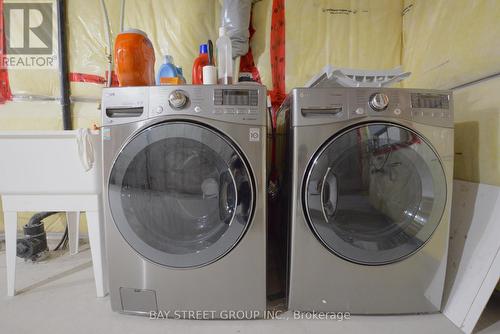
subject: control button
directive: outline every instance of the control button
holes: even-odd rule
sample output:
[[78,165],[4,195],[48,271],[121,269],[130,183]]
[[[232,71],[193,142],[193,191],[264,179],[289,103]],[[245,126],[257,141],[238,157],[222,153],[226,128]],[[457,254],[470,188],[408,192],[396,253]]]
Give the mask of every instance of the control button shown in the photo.
[[195,106],[194,111],[196,113],[197,113],[201,112],[201,108],[199,106]]
[[215,114],[222,114],[223,112],[223,110],[219,108],[215,108],[213,112]]
[[156,113],[159,114],[161,114],[163,111],[164,110],[162,106],[158,106],[156,109]]
[[387,95],[383,93],[376,93],[372,95],[371,94],[369,104],[372,109],[376,111],[382,111],[386,109],[389,103],[389,99]]
[[168,99],[170,106],[171,106],[176,109],[181,109],[186,106],[188,99],[188,98],[184,92],[179,90],[176,90],[171,93],[170,94]]
[[246,109],[238,108],[236,111],[237,114],[247,114],[249,113],[248,109]]
[[234,108],[228,108],[224,109],[224,114],[234,114],[235,112]]
[[393,110],[395,111],[393,111],[395,115],[399,116],[399,114],[400,116],[402,112],[401,109],[397,108],[395,109]]
[[258,112],[258,110],[256,109],[250,109],[249,112],[249,114],[257,114]]
[[355,114],[359,115],[363,115],[365,113],[364,108],[359,107],[359,109],[358,107],[355,111]]

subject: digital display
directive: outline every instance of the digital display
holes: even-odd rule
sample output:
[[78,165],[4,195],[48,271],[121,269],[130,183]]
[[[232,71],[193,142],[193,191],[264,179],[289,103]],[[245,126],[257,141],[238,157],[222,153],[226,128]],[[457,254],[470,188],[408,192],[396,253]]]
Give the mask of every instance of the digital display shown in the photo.
[[214,93],[214,103],[217,105],[247,106],[257,106],[258,102],[258,90],[239,89],[217,89]]
[[244,106],[249,105],[249,91],[247,90],[224,90],[223,93],[223,105],[229,105]]
[[413,93],[411,96],[411,108],[419,108],[440,109],[449,109],[449,96],[444,94],[432,94]]

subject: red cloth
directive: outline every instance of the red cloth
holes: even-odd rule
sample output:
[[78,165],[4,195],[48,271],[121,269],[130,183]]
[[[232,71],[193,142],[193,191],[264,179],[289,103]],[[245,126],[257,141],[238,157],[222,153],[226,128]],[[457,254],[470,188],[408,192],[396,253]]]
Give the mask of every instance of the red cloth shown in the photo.
[[285,65],[285,0],[273,0],[272,8],[271,31],[271,48],[270,52],[273,89],[270,93],[275,118],[276,112],[286,96],[285,73],[286,68]]

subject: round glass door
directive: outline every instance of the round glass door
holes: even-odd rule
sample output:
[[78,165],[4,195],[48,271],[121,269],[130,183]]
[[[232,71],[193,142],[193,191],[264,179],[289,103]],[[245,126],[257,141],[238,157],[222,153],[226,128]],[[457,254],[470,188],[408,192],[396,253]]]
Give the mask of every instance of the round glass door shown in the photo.
[[443,168],[435,152],[419,134],[405,127],[387,123],[371,123],[352,128],[331,139],[313,158],[307,171],[304,186],[304,209],[310,226],[317,238],[333,253],[345,259],[359,264],[374,265],[388,264],[405,258],[420,249],[431,236],[439,223],[446,203],[446,182]]
[[207,127],[189,122],[170,122],[153,126],[141,132],[128,142],[117,157],[110,174],[108,193],[111,212],[116,226],[126,241],[142,256],[158,264],[178,268],[199,267],[215,261],[226,254],[237,244],[249,225],[253,209],[254,197],[254,190],[247,164],[235,146],[224,136]]

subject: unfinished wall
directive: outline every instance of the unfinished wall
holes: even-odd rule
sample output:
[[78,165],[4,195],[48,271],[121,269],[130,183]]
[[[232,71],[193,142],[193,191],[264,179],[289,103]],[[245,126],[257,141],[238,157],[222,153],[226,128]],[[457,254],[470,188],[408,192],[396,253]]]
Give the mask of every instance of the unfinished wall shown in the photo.
[[496,78],[454,91],[455,105],[455,161],[454,178],[474,182],[500,186],[500,78]]
[[497,0],[406,0],[403,19],[403,62],[405,69],[412,72],[412,76],[404,82],[406,87],[427,87],[448,89],[492,74],[500,72],[499,57],[500,59],[500,29],[498,23],[500,19],[500,6]]
[[[403,19],[403,65],[405,70],[412,72],[412,76],[403,83],[403,87],[449,89],[472,82],[476,80],[500,73],[500,44],[495,41],[500,40],[500,5],[498,1],[483,0],[479,1],[459,0],[406,0]],[[500,123],[500,78],[480,82],[454,91],[455,123],[455,178],[473,182],[485,183],[500,186],[500,141],[499,137]]]
[[[301,86],[326,65],[372,69],[377,68],[391,68],[400,65],[402,0],[316,0],[312,1],[286,0],[285,5],[286,35],[286,85],[288,90],[296,86]],[[222,0],[126,0],[124,27],[143,29],[148,34],[155,48],[157,70],[161,64],[164,53],[172,54],[177,65],[183,67],[185,77],[190,82],[192,61],[198,54],[198,46],[210,39],[216,41]],[[76,103],[72,105],[74,127],[89,127],[100,122],[100,112],[97,108],[103,84],[88,80],[89,76],[104,79],[108,68],[107,57],[108,48],[104,17],[99,0],[70,0],[68,4],[68,39],[70,73],[87,75],[81,80],[71,82],[72,98],[95,100],[95,103]],[[28,129],[49,130],[62,129],[61,109],[57,102],[35,102],[11,102],[0,106],[0,130],[17,130]],[[272,0],[259,0],[254,5],[252,21],[255,32],[251,45],[255,62],[264,84],[272,90],[270,54],[270,44]],[[52,98],[59,96],[59,79],[57,70],[23,71],[9,72],[13,94],[37,95]],[[111,27],[112,41],[119,30],[120,0],[105,0]],[[48,217],[47,231],[61,231],[64,227],[64,219],[60,217]],[[26,223],[32,213],[20,214],[20,224]],[[3,220],[0,216],[0,231],[3,230]]]
[[338,67],[369,69],[390,69],[400,65],[402,20],[401,16],[402,6],[402,1],[396,0],[379,0],[375,1],[365,0],[352,1],[332,0],[317,0],[311,1],[287,0],[286,5],[286,85],[287,91],[295,87],[301,87],[314,75],[318,73],[323,67],[329,64]]

